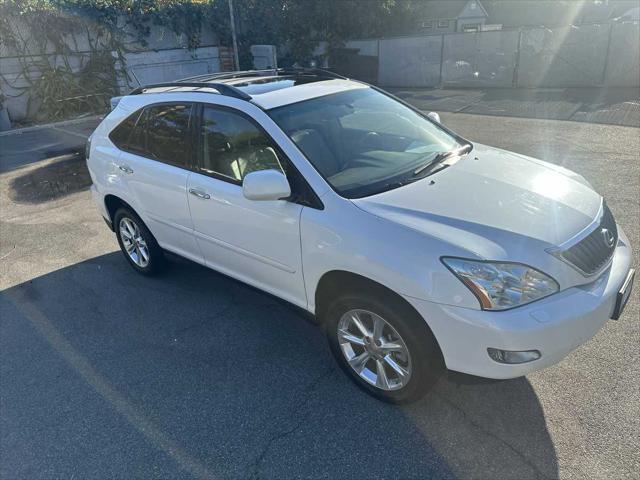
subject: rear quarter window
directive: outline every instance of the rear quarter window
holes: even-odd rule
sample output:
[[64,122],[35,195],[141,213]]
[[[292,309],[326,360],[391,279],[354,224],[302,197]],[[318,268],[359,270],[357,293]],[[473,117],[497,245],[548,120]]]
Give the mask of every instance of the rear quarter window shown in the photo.
[[188,167],[191,163],[191,132],[194,108],[192,104],[156,104],[147,106],[137,111],[125,119],[110,133],[109,138],[117,148],[151,159],[181,167]]
[[134,128],[142,111],[142,109],[132,114],[123,121],[114,129],[110,132],[109,137],[113,144],[120,149],[127,150],[129,139]]

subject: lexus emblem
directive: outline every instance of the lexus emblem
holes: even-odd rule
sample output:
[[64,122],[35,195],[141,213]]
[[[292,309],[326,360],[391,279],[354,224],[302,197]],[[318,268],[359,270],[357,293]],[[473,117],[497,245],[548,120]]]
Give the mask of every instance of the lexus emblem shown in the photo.
[[610,248],[614,246],[615,241],[615,237],[613,233],[609,230],[605,228],[602,228],[601,233],[603,237],[605,244]]

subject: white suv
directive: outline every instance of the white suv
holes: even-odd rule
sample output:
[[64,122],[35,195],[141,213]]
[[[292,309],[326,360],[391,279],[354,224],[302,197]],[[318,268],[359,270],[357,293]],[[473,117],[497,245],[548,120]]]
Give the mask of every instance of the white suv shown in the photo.
[[633,277],[629,242],[604,202],[583,177],[558,166],[510,152],[468,142],[440,124],[436,114],[426,115],[375,87],[319,70],[281,70],[218,74],[140,88],[121,98],[92,136],[87,150],[93,197],[131,266],[141,274],[155,273],[161,266],[165,249],[269,292],[310,312],[324,325],[331,349],[344,371],[367,392],[389,402],[406,402],[422,396],[445,369],[499,379],[521,376],[558,362],[573,349],[592,337],[609,318],[618,318],[631,292]]

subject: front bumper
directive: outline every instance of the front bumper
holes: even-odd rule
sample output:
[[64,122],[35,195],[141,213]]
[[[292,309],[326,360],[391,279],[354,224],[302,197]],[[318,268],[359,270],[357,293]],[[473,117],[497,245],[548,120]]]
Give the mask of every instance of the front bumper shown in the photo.
[[[438,341],[448,369],[488,378],[502,379],[519,377],[557,363],[575,348],[592,338],[612,315],[618,291],[625,280],[631,266],[631,250],[625,234],[620,229],[620,239],[610,267],[590,284],[569,288],[549,297],[512,310],[493,312],[438,304],[409,297],[404,297],[426,320]],[[496,362],[488,356],[487,348],[515,351],[538,350],[542,354],[538,360],[521,364],[504,364]]]

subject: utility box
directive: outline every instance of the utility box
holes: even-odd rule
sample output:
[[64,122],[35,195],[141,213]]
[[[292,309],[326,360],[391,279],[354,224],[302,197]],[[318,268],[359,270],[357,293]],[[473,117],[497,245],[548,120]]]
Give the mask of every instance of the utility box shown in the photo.
[[277,68],[277,64],[276,45],[252,45],[250,49],[253,59],[253,65],[254,69],[260,70],[273,69]]

